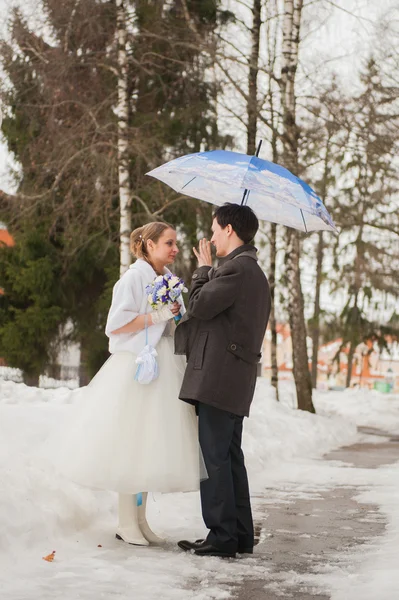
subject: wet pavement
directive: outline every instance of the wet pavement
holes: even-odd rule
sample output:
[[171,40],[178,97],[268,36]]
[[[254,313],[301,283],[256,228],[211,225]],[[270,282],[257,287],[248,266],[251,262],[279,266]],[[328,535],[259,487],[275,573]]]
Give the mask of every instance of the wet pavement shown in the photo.
[[[315,489],[295,499],[295,486],[291,483],[292,493],[285,487],[286,503],[281,502],[282,496],[278,490],[266,490],[267,502],[264,521],[258,509],[256,528],[258,542],[252,559],[256,565],[265,565],[265,575],[260,579],[245,579],[241,585],[232,590],[235,600],[278,600],[292,598],[296,600],[330,600],[330,594],[326,591],[309,587],[308,579],[303,575],[322,572],[330,563],[337,564],[347,556],[348,551],[384,533],[386,522],[376,505],[359,503],[354,499],[362,490],[355,486],[341,486],[329,490]],[[363,441],[351,446],[341,448],[325,456],[324,460],[341,462],[360,469],[372,469],[399,461],[399,438],[369,428],[360,430],[361,434],[367,434],[366,440],[373,439],[374,443]],[[370,434],[377,437],[369,438]]]

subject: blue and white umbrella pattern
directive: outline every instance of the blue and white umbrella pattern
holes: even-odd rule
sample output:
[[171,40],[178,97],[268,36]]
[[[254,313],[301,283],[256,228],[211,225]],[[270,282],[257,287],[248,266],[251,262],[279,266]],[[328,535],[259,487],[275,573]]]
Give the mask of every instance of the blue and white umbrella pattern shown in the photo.
[[259,219],[281,224],[305,232],[324,230],[337,232],[332,219],[322,202],[310,186],[283,167],[258,157],[224,150],[216,150],[186,155],[170,161],[154,169],[146,174],[167,184],[177,192],[220,206],[227,202],[241,204],[244,196],[244,203],[251,207]]

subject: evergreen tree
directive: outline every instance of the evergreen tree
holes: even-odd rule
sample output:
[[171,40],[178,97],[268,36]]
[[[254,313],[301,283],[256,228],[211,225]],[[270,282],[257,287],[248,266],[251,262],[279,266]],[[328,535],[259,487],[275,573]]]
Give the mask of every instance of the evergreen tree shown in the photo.
[[[307,115],[301,121],[301,135],[299,139],[299,155],[300,169],[318,194],[328,210],[333,210],[333,199],[338,193],[338,181],[340,177],[340,168],[347,148],[350,131],[349,116],[347,112],[347,100],[343,95],[337,83],[334,78],[319,97],[313,99],[307,106]],[[312,368],[311,372],[313,389],[317,387],[317,370],[318,354],[322,320],[326,313],[321,304],[321,291],[324,284],[330,285],[331,281],[327,264],[332,262],[331,256],[336,239],[335,235],[321,231],[310,236],[311,248],[309,252],[309,243],[305,244],[304,248],[308,247],[307,261],[315,259],[315,276],[313,314],[308,323],[312,341]]]
[[337,273],[337,287],[345,289],[347,299],[341,318],[344,344],[349,345],[347,386],[350,386],[353,358],[357,345],[366,338],[379,335],[375,325],[369,314],[374,302],[379,305],[384,295],[398,296],[399,290],[397,275],[399,260],[398,242],[399,230],[399,218],[395,203],[399,189],[398,175],[394,164],[399,148],[398,95],[394,88],[384,83],[377,63],[372,58],[361,78],[363,89],[359,95],[353,98],[351,105],[351,131],[342,165],[342,176],[345,180],[333,214],[342,228],[335,252],[335,265]]
[[[116,114],[118,72],[116,34],[116,6],[114,1],[82,0],[43,0],[48,39],[33,32],[18,12],[13,13],[10,28],[10,40],[2,43],[0,59],[10,82],[1,94],[8,109],[2,128],[9,147],[20,165],[22,174],[18,192],[12,199],[1,192],[0,215],[15,234],[18,248],[0,254],[1,270],[10,274],[3,287],[5,291],[0,329],[0,352],[10,364],[15,364],[24,351],[36,360],[25,368],[38,375],[49,356],[43,348],[55,347],[60,331],[49,317],[54,315],[60,326],[70,318],[74,326],[73,338],[81,343],[84,362],[94,371],[106,355],[107,341],[103,332],[112,286],[118,275],[119,217],[118,154],[118,126]],[[190,250],[199,229],[209,229],[212,208],[192,200],[175,202],[177,197],[144,176],[146,171],[175,155],[218,145],[215,106],[216,89],[208,75],[212,65],[212,35],[222,18],[218,3],[182,0],[155,3],[149,0],[127,2],[128,25],[128,93],[129,111],[127,129],[129,169],[133,226],[162,217],[177,225]],[[18,305],[18,282],[27,268],[27,260],[38,261],[37,270],[43,257],[29,257],[22,248],[33,232],[41,237],[41,246],[47,250],[54,268],[58,265],[55,277],[59,290],[41,303],[38,293],[31,299],[39,315],[44,308],[49,311],[41,326],[46,329],[42,350],[33,341],[10,350],[4,328],[16,320],[14,308]]]
[[0,354],[6,358],[8,365],[22,368],[25,383],[37,385],[39,374],[44,372],[44,367],[50,362],[55,351],[54,342],[59,334],[59,328],[66,316],[61,303],[59,282],[62,270],[59,256],[52,242],[45,237],[40,230],[32,230],[25,236],[17,237],[17,245],[12,248],[2,248],[0,254],[0,278],[5,294],[0,296]]
[[[115,150],[113,140],[114,122],[112,108],[115,78],[107,68],[108,52],[115,26],[113,4],[86,0],[80,3],[45,0],[44,7],[51,33],[51,43],[33,33],[17,11],[12,16],[10,42],[1,44],[2,63],[11,84],[2,94],[9,109],[2,128],[9,147],[21,167],[22,175],[17,195],[3,207],[2,216],[15,233],[17,244],[10,252],[1,253],[0,260],[8,276],[4,286],[7,311],[2,317],[3,327],[0,333],[2,354],[11,365],[26,353],[32,362],[20,361],[20,365],[29,376],[38,376],[49,357],[45,349],[54,346],[65,322],[70,318],[75,325],[77,340],[92,350],[97,329],[89,329],[89,324],[93,324],[93,312],[114,259],[115,213],[115,184],[113,177]],[[55,281],[48,280],[52,291],[44,300],[36,293],[30,296],[29,312],[38,316],[43,343],[38,344],[34,336],[23,335],[22,317],[18,311],[22,279],[29,273],[37,274],[39,284],[46,257],[29,251],[32,235],[38,247],[44,249],[56,272]],[[9,341],[10,331],[21,329],[22,336],[14,335],[12,346]],[[104,350],[107,344],[104,338],[101,345]]]

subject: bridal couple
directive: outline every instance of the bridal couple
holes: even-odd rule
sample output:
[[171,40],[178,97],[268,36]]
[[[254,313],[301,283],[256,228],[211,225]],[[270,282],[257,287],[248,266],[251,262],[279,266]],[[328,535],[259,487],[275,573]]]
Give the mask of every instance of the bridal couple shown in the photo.
[[[59,459],[61,470],[71,479],[88,487],[117,491],[119,499],[119,521],[115,537],[127,543],[143,546],[163,541],[150,529],[146,519],[147,492],[171,492],[200,490],[203,519],[209,531],[205,540],[179,541],[179,548],[203,556],[234,557],[236,553],[253,553],[254,535],[247,475],[241,444],[244,417],[248,415],[255,388],[258,364],[270,308],[270,295],[267,280],[257,261],[257,250],[251,243],[258,229],[258,220],[250,207],[226,204],[214,212],[211,241],[201,240],[195,252],[199,267],[194,271],[186,312],[182,299],[170,306],[153,311],[148,302],[146,286],[152,283],[157,275],[166,273],[179,252],[175,231],[169,224],[154,222],[134,230],[131,235],[131,251],[136,260],[115,285],[106,327],[111,356],[87,387],[82,390],[75,424],[68,432],[68,440]],[[136,359],[146,344],[146,334],[150,344],[156,348],[160,376],[146,386],[135,381]],[[219,265],[212,267],[211,245],[215,247]],[[179,313],[183,316],[176,328],[173,317]]]

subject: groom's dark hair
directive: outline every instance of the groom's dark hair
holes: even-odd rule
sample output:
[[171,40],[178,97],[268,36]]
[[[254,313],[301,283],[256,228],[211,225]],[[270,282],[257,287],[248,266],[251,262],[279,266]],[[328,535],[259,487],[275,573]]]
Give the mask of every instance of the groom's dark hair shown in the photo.
[[259,227],[259,222],[253,210],[249,207],[231,203],[227,203],[222,206],[217,208],[214,213],[214,217],[217,221],[220,227],[223,229],[228,225],[232,225],[231,226],[239,238],[246,244],[250,243],[254,239]]

